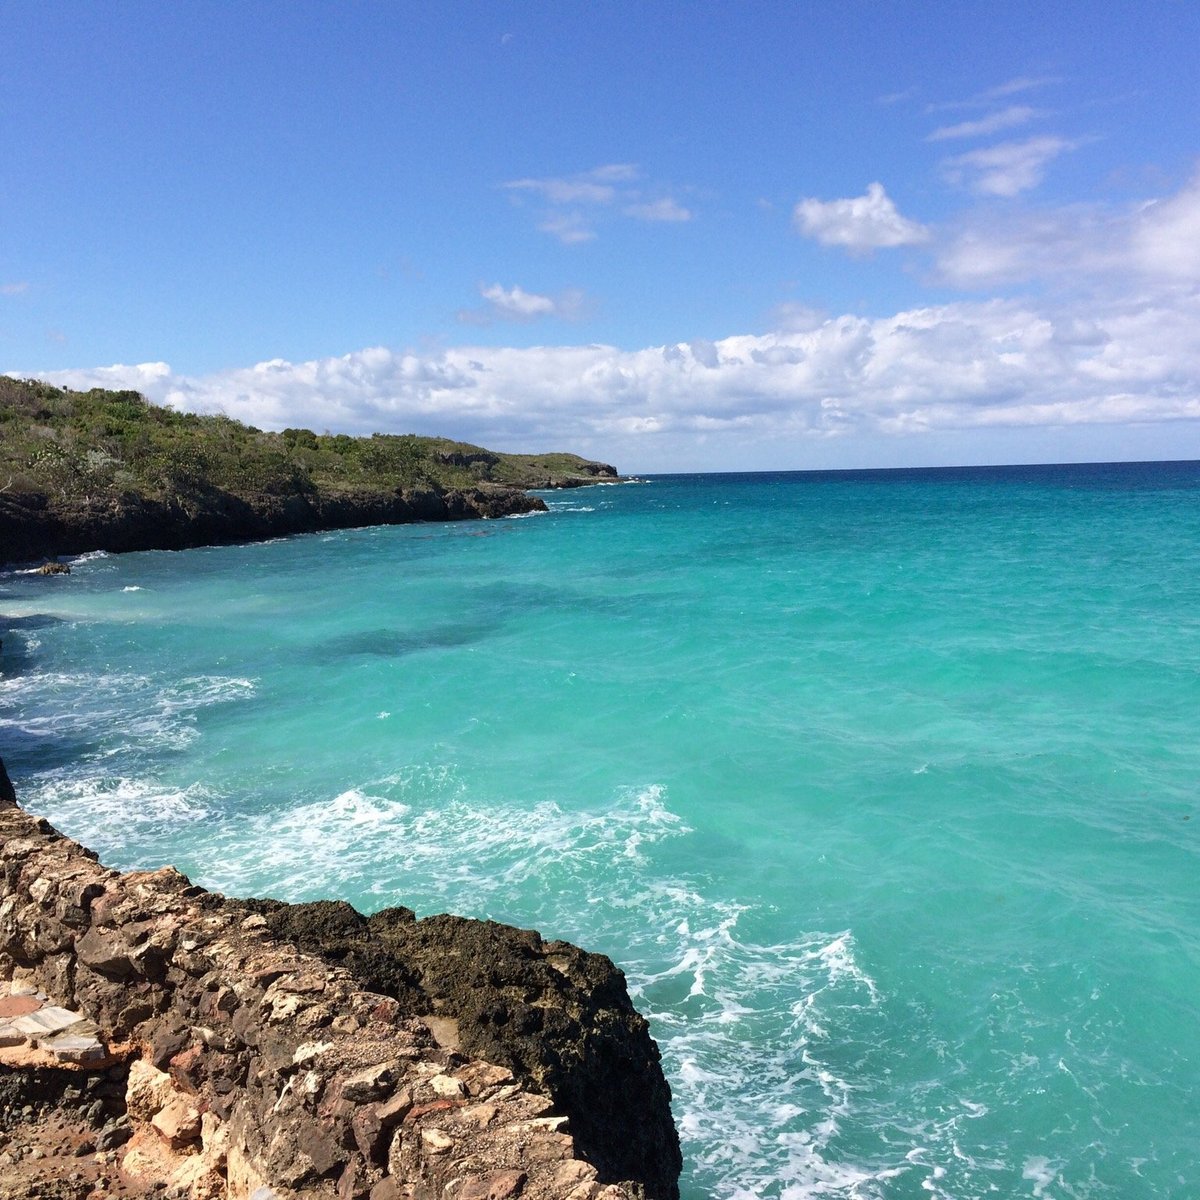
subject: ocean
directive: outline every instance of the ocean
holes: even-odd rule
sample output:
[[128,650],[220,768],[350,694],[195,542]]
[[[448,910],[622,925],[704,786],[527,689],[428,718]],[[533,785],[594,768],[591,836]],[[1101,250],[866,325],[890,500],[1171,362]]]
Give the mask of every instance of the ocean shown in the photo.
[[607,953],[621,966],[663,1052],[685,1153],[684,1198],[1192,1198],[1200,1195],[1200,463],[864,472],[673,476],[545,495],[549,514],[487,522],[368,529],[177,553],[84,556],[68,578],[0,574],[0,749],[24,803],[123,869],[173,863],[206,887],[241,895],[345,898],[366,911],[393,904],[502,920]]

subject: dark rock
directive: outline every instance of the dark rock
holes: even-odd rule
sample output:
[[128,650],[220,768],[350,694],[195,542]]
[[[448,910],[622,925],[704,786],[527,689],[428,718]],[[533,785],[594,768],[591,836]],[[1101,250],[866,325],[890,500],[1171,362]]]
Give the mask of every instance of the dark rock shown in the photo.
[[456,1019],[462,1052],[510,1068],[521,1082],[549,1092],[560,1112],[567,1114],[579,1153],[596,1167],[603,1181],[644,1180],[649,1197],[675,1197],[682,1158],[670,1108],[670,1091],[646,1023],[630,1003],[623,974],[607,957],[587,953],[565,942],[546,942],[535,932],[447,915],[416,920],[409,909],[387,909],[366,918],[341,901],[290,905],[254,901],[273,932],[348,969],[365,988],[395,997],[410,1015],[438,1014]]
[[103,932],[93,926],[76,943],[76,953],[80,961],[104,977],[115,980],[126,980],[136,974],[131,949],[119,934]]
[[[274,901],[237,901],[199,891],[170,868],[121,874],[11,803],[0,808],[0,978],[21,975],[89,1022],[124,1067],[100,1069],[0,1072],[0,1128],[11,1128],[49,1106],[72,1107],[98,1149],[123,1141],[126,1125],[111,1121],[128,1107],[135,1136],[152,1135],[182,1153],[196,1153],[204,1122],[217,1122],[218,1144],[234,1149],[269,1188],[334,1190],[356,1200],[379,1189],[385,1169],[405,1200],[451,1195],[469,1178],[482,1196],[513,1197],[521,1188],[546,1200],[593,1197],[605,1183],[613,1200],[676,1200],[680,1156],[657,1049],[629,999],[622,973],[607,959],[524,930],[448,916],[419,919],[402,907],[365,917],[341,903],[288,906]],[[169,953],[193,954],[202,943],[213,966],[198,974],[163,965]]]
[[96,1138],[96,1149],[101,1152],[115,1149],[123,1145],[130,1140],[134,1131],[131,1123],[127,1117],[123,1116],[103,1126]]
[[133,493],[111,494],[91,500],[68,500],[28,494],[0,495],[0,563],[27,561],[50,555],[77,554],[100,549],[117,552],[157,549],[172,550],[355,527],[494,517],[545,510],[544,502],[518,488],[483,484],[467,489],[418,488],[378,491],[365,489],[340,493],[237,496],[206,485],[184,495],[178,494],[159,499]]
[[15,806],[17,802],[15,791],[3,763],[0,758],[0,806]]

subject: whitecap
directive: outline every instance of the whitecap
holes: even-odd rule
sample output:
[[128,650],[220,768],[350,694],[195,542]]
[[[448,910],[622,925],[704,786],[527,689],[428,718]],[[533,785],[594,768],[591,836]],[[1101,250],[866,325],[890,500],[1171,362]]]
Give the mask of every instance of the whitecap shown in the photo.
[[63,776],[52,774],[31,780],[29,806],[67,829],[86,828],[93,831],[92,839],[103,843],[122,838],[132,831],[138,832],[203,821],[212,815],[217,796],[200,782],[185,788],[168,786],[152,779],[117,776]]
[[1056,1182],[1057,1176],[1057,1169],[1046,1156],[1034,1156],[1025,1161],[1022,1171],[1022,1178],[1033,1183],[1032,1196],[1039,1197],[1044,1195],[1047,1188]]

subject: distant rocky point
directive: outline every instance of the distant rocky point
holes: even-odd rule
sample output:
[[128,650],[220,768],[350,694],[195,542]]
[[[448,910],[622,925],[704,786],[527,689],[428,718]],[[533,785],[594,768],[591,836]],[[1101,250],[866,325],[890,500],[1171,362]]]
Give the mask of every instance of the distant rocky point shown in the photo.
[[220,415],[201,416],[152,405],[136,392],[97,389],[81,392],[0,376],[0,564],[35,561],[98,550],[176,549],[359,526],[495,517],[545,510],[545,504],[529,490],[580,486],[619,479],[613,466],[562,453],[535,455],[505,454],[446,439],[406,435],[320,435],[302,428],[267,433]]

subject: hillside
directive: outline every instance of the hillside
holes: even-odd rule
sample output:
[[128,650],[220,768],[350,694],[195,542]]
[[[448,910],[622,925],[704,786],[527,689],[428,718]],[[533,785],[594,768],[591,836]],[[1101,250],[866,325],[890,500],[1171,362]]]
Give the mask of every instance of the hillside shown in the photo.
[[499,453],[452,440],[412,435],[333,436],[299,428],[269,433],[220,415],[198,415],[156,406],[133,391],[76,391],[0,376],[0,563],[97,550],[169,549],[355,525],[506,515],[545,507],[525,489],[567,487],[617,478],[614,468],[569,454],[524,455]]

